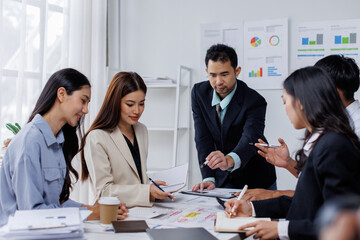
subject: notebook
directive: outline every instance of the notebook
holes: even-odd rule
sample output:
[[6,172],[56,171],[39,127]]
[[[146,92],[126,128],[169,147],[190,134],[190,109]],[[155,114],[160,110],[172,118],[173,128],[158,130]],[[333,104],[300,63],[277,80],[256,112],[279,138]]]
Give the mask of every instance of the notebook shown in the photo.
[[137,220],[135,221],[112,221],[112,223],[115,233],[119,233],[128,232],[126,233],[133,232],[147,232],[145,231],[149,228],[147,224],[144,220]]
[[211,234],[206,230],[203,228],[174,228],[170,229],[147,229],[146,231],[149,236],[152,240],[170,240],[168,239],[175,240],[197,240],[201,239],[212,240],[216,240],[217,238]]
[[230,218],[225,215],[225,212],[221,211],[223,212],[217,212],[214,229],[214,231],[221,232],[245,232],[243,231],[239,231],[237,227],[260,220],[272,221],[271,220],[270,218],[264,218],[244,217],[238,217]]

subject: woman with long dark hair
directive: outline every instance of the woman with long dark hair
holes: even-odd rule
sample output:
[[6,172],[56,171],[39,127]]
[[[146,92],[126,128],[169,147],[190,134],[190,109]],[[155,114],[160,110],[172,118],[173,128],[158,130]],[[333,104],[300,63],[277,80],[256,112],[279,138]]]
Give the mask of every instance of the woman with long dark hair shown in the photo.
[[[81,134],[80,128],[84,115],[88,113],[88,106],[91,96],[91,85],[87,78],[76,70],[68,68],[57,71],[51,76],[42,91],[28,122],[12,140],[6,151],[2,164],[0,175],[0,225],[6,223],[8,216],[13,215],[16,210],[22,210],[65,207],[87,207],[94,212],[88,219],[99,219],[99,206],[87,206],[69,199],[71,184],[71,174],[78,180],[78,174],[71,164],[73,158],[79,149],[77,131]],[[126,210],[123,205],[119,212],[118,219],[126,218]]]
[[247,235],[255,234],[254,238],[269,239],[279,238],[284,239],[316,239],[316,233],[313,222],[318,209],[329,199],[341,195],[351,193],[360,194],[360,142],[350,125],[348,118],[333,83],[324,70],[316,67],[307,67],[294,72],[284,81],[282,98],[285,105],[286,112],[295,129],[306,129],[303,148],[296,153],[297,166],[296,167],[300,173],[294,196],[292,198],[285,196],[266,200],[249,202],[241,200],[232,199],[225,204],[228,215],[235,206],[235,216],[247,216],[256,215],[256,217],[286,218],[286,221],[269,221],[259,221],[238,227],[242,229],[253,227],[253,229],[247,231]]
[[[102,106],[96,118],[88,131],[85,135],[81,144],[82,180],[90,179],[92,200],[89,202],[94,202],[102,196],[116,196],[128,206],[150,206],[153,199],[167,199],[170,193],[160,191],[154,184],[149,184],[149,180],[146,173],[146,161],[148,150],[148,134],[146,126],[138,122],[144,110],[145,104],[145,97],[147,88],[142,78],[137,74],[133,72],[119,72],[113,78],[109,86]],[[166,184],[159,180],[158,184]]]

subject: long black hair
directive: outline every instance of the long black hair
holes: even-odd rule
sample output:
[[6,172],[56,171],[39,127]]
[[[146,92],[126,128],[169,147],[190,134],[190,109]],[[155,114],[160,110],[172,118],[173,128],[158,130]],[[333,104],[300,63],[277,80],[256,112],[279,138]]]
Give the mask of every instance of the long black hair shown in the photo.
[[[299,100],[304,109],[304,116],[311,127],[311,132],[315,132],[320,129],[322,130],[320,137],[329,132],[333,132],[341,134],[347,137],[358,151],[360,151],[360,142],[350,125],[349,120],[333,82],[328,75],[323,69],[316,67],[307,67],[299,69],[294,72],[284,81],[283,86],[286,92],[294,98],[294,100]],[[300,172],[307,159],[302,149],[297,152],[295,157],[298,162],[296,169]],[[310,132],[306,129],[304,145],[311,136]],[[317,141],[313,142],[314,147]]]
[[[57,97],[57,91],[60,87],[64,87],[66,89],[66,93],[69,95],[85,86],[91,87],[90,83],[86,76],[74,69],[66,68],[56,72],[50,77],[40,95],[35,106],[35,107],[30,116],[28,122],[32,121],[36,114],[43,115],[49,111],[54,104]],[[73,158],[77,153],[79,148],[77,133],[77,130],[81,138],[82,135],[80,127],[84,121],[82,117],[75,128],[66,123],[62,128],[65,140],[63,144],[62,148],[66,163],[66,174],[63,187],[59,198],[60,204],[69,199],[71,184],[70,172],[72,173],[77,181],[79,176],[76,170],[72,167],[71,162]]]

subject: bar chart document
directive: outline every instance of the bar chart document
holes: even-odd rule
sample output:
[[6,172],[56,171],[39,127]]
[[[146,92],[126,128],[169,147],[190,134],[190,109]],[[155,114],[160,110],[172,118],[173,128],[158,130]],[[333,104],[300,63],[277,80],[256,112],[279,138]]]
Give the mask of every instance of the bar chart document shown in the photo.
[[352,57],[359,65],[359,52],[360,46],[359,42],[360,26],[360,19],[354,19],[350,20],[325,21],[311,22],[301,22],[296,25],[295,30],[295,43],[292,51],[293,55],[292,62],[292,69],[294,70],[302,67],[314,65],[317,61],[326,56],[336,54],[341,54],[347,57]]
[[255,89],[282,89],[282,82],[288,73],[288,21],[286,17],[281,19],[255,21],[248,21],[244,22],[244,38],[243,42],[244,50],[244,65],[242,70],[245,82],[251,87]]

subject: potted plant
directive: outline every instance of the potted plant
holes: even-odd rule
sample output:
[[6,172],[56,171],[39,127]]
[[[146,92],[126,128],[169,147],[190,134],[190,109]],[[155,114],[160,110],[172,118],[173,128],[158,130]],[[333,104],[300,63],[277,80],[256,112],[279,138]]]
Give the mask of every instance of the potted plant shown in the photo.
[[[6,125],[7,130],[8,129],[15,135],[21,130],[21,126],[17,123],[14,124],[8,123]],[[9,144],[11,140],[11,138],[9,138],[5,140],[4,143],[4,147],[6,148]]]

